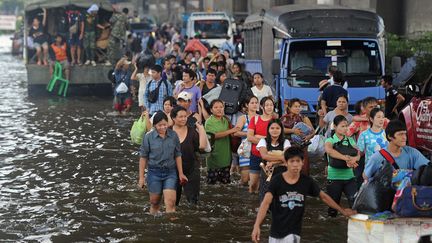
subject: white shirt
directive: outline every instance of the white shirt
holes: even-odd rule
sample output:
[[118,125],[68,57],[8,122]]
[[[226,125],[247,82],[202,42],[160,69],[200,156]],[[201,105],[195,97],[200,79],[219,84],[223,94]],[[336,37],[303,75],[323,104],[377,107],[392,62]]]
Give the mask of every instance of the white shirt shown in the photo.
[[[348,83],[349,82],[345,81],[343,87],[346,91],[348,88]],[[329,81],[330,85],[334,85],[334,81],[332,76],[328,81]]]
[[[259,148],[263,147],[267,147],[266,141],[265,138],[261,138],[259,142],[256,147],[257,149],[258,151],[259,149]],[[291,145],[289,141],[289,140],[286,139],[284,143],[284,150],[285,150],[290,147],[291,147]],[[277,147],[279,145],[274,145],[272,144],[273,147]]]
[[136,75],[139,82],[138,99],[139,106],[144,106],[144,96],[147,84],[147,83],[151,81],[152,79],[151,75],[144,75],[143,73],[139,73]]
[[270,86],[266,85],[263,85],[262,89],[260,90],[255,86],[254,85],[251,89],[254,95],[258,98],[259,102],[260,102],[262,98],[269,96],[273,96],[272,90],[271,90]]

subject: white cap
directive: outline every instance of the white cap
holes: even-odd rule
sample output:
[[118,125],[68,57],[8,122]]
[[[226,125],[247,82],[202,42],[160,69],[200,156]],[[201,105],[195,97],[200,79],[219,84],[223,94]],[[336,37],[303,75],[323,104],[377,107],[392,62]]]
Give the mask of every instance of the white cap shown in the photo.
[[86,11],[89,13],[93,12],[97,12],[99,9],[98,5],[96,4],[92,4],[88,10]]
[[186,92],[187,91],[183,91],[178,95],[177,99],[182,99],[186,101],[191,101],[192,98],[190,93]]

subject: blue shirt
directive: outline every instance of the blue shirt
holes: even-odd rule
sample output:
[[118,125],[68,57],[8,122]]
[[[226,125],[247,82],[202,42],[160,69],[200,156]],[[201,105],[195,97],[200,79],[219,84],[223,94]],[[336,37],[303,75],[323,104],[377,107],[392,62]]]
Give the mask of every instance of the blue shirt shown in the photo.
[[155,129],[148,133],[144,136],[142,144],[140,148],[140,156],[148,159],[148,168],[159,169],[161,168],[172,169],[176,168],[175,158],[180,157],[181,153],[180,141],[177,135],[173,130],[169,129],[167,131],[165,138],[162,138]]
[[[124,82],[128,88],[130,87],[131,81],[131,71],[129,70],[125,71],[121,69],[119,69],[114,71],[114,75],[116,83],[115,86],[114,91],[114,95],[116,96],[117,94],[116,88],[119,86],[121,82]],[[128,92],[126,93],[130,94],[130,90],[128,90]]]
[[348,92],[342,86],[338,84],[334,84],[324,89],[322,96],[322,100],[325,100],[328,107],[336,108],[336,106],[337,100],[340,95],[344,95],[348,96]]
[[233,44],[234,43],[232,43],[228,40],[224,42],[221,47],[221,50],[224,50],[222,51],[227,50],[230,54],[231,55],[232,55],[235,48]]
[[[158,81],[154,80],[150,81],[148,85],[144,94],[144,105],[147,109],[148,110],[150,115],[151,115],[158,111],[162,111],[163,109],[163,101],[165,97],[173,95],[173,91],[172,86],[170,82],[166,81],[167,86],[163,83],[160,85],[158,98],[156,102],[154,103],[150,103],[148,99],[149,95],[150,92],[156,89],[160,81],[161,83],[162,81],[162,79]],[[167,89],[168,86],[168,91]]]
[[388,144],[386,137],[385,131],[383,130],[377,133],[373,132],[369,127],[369,129],[361,133],[358,139],[357,144],[359,150],[365,153],[365,163],[368,163],[369,158],[376,152],[382,149],[382,148],[386,148]]
[[[422,165],[426,165],[429,161],[416,149],[405,145],[402,149],[401,153],[398,157],[394,157],[396,163],[400,169],[418,169]],[[369,159],[368,163],[366,163],[364,172],[367,177],[370,178],[380,169],[385,159],[378,151],[373,154]]]

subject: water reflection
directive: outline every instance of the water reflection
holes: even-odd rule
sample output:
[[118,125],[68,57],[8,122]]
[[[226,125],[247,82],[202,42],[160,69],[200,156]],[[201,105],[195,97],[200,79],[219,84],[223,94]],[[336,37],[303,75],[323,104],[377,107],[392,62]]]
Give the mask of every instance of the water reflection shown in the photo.
[[[111,99],[88,97],[67,98],[47,97],[28,98],[27,92],[25,68],[22,62],[7,54],[10,50],[8,39],[4,35],[0,39],[0,222],[0,240],[49,241],[64,242],[77,241],[116,242],[120,241],[213,242],[245,242],[249,240],[258,205],[257,197],[249,195],[246,190],[235,184],[226,187],[202,185],[201,206],[192,207],[182,204],[175,215],[156,217],[148,215],[148,195],[136,189],[138,158],[137,147],[129,144],[128,137],[133,117],[114,117],[105,115],[111,111]],[[325,218],[326,208],[315,199],[309,199],[303,230],[303,241],[308,242],[342,242],[346,240],[346,220],[339,218],[330,220]],[[264,237],[268,235],[269,220],[262,227]],[[312,172],[319,175],[320,171],[316,164]],[[318,178],[322,182],[324,178]]]

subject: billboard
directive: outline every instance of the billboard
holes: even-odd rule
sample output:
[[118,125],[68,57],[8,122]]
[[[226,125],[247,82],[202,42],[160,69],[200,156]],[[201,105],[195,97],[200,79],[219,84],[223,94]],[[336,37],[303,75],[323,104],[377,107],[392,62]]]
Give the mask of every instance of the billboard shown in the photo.
[[15,30],[16,26],[16,16],[14,15],[0,15],[0,30]]

